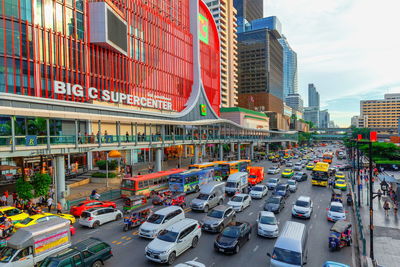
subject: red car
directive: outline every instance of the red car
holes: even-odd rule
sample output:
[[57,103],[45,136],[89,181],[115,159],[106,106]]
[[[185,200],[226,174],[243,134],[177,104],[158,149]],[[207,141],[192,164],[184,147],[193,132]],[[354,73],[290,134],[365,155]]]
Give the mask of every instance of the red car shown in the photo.
[[90,200],[86,200],[88,201],[84,201],[75,206],[72,206],[69,213],[77,217],[80,217],[83,211],[93,208],[104,207],[111,207],[116,208],[116,203],[111,201],[106,201]]
[[70,225],[70,231],[71,235],[75,235],[76,231],[77,230],[73,227],[75,226]]

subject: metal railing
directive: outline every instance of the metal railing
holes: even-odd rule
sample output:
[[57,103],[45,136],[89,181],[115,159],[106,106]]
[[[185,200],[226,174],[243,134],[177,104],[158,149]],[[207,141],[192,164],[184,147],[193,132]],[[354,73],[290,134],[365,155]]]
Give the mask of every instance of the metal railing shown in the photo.
[[[107,201],[119,199],[121,196],[121,190],[119,189],[113,189],[115,190],[110,190],[102,193],[100,194],[100,198],[99,200],[103,201]],[[88,199],[88,197],[85,197],[81,198],[73,200],[67,200],[66,203],[66,207],[68,210],[73,206],[78,204],[79,203]]]

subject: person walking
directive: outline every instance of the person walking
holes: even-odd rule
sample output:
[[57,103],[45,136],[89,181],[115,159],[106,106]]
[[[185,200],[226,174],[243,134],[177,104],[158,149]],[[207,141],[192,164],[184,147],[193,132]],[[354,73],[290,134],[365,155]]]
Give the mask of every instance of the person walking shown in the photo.
[[47,200],[48,213],[49,212],[51,212],[51,209],[53,204],[53,200],[50,196]]
[[383,207],[385,211],[385,215],[388,216],[389,216],[390,205],[388,200],[385,200]]
[[381,200],[382,192],[379,188],[377,192],[378,199],[379,203]]
[[129,142],[129,134],[127,130],[125,135],[126,137],[126,142]]
[[393,206],[394,212],[394,216],[397,217],[398,207],[398,203],[396,202],[394,202]]
[[16,204],[18,200],[18,196],[16,192],[13,192],[12,195],[13,201],[13,205],[17,205]]
[[62,214],[62,206],[60,202],[57,202],[57,214]]
[[7,198],[5,193],[4,192],[1,198],[1,202],[2,206],[7,206]]

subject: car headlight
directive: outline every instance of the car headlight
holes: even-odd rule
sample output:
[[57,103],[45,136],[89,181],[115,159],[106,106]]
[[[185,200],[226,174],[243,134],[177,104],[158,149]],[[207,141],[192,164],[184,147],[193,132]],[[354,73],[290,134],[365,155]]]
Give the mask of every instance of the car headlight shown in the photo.
[[219,224],[221,223],[217,222],[210,225],[214,227],[219,226]]

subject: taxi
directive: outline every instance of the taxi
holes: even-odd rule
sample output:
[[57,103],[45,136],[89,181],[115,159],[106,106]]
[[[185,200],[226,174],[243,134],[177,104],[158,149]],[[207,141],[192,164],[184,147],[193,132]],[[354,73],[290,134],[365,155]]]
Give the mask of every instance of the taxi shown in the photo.
[[336,172],[335,176],[335,180],[338,179],[345,179],[345,174],[342,172]]
[[71,225],[75,223],[76,221],[75,217],[73,215],[67,214],[60,214],[44,213],[40,213],[42,214],[38,214],[30,216],[21,221],[14,226],[15,230],[33,225],[39,223],[45,222],[53,218],[58,217],[69,220],[71,223]]
[[14,224],[29,217],[29,214],[26,213],[17,208],[9,206],[3,206],[5,207],[0,207],[0,215],[4,215],[9,218],[11,219]]
[[335,188],[345,191],[347,190],[347,184],[345,180],[343,179],[337,179],[335,182]]
[[268,158],[270,160],[272,160],[276,157],[274,155],[270,155]]
[[281,175],[282,175],[283,178],[290,178],[294,175],[294,171],[291,169],[284,169]]
[[310,163],[306,165],[306,169],[309,170],[313,170],[315,166],[313,163]]
[[287,159],[292,158],[288,155],[286,155],[282,158]]

